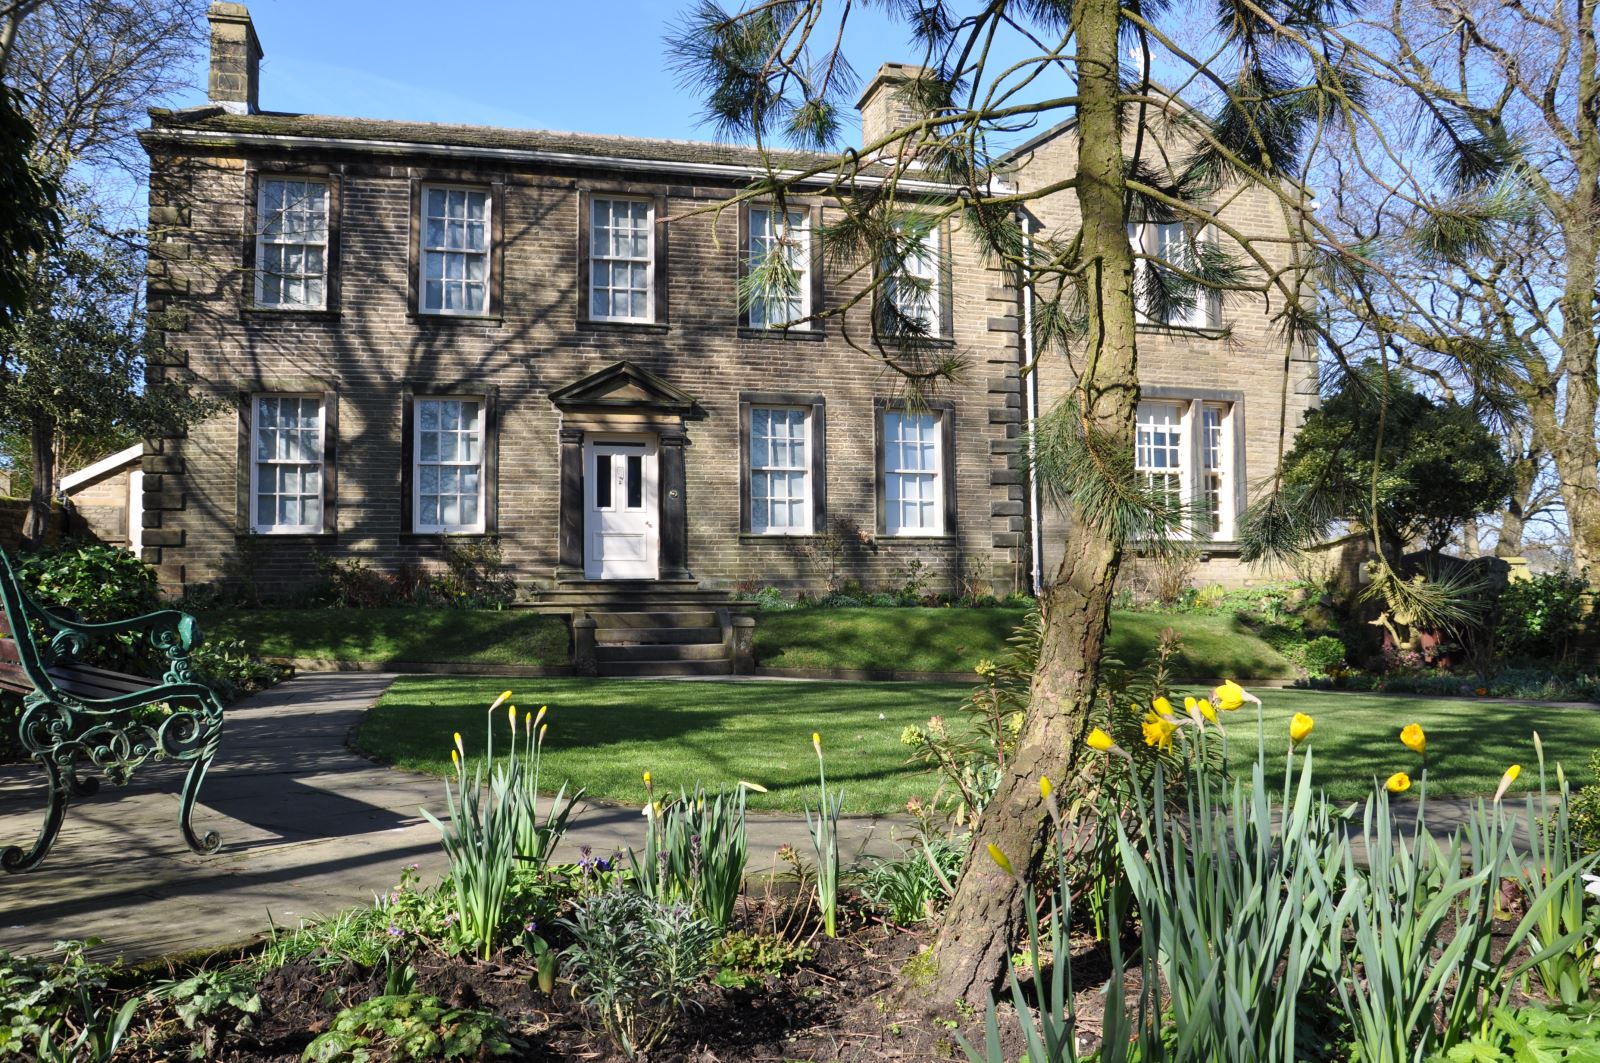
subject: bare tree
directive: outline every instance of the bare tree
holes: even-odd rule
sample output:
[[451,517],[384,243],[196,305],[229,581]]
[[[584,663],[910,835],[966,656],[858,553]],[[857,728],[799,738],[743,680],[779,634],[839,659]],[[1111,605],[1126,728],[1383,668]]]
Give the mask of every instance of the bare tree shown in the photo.
[[[1361,131],[1361,150],[1327,162],[1324,172],[1335,226],[1403,284],[1405,300],[1392,289],[1331,288],[1350,344],[1386,348],[1396,361],[1481,409],[1501,427],[1518,485],[1501,521],[1498,553],[1518,553],[1526,526],[1548,512],[1564,511],[1576,567],[1600,572],[1600,452],[1595,444],[1600,385],[1596,375],[1600,184],[1600,73],[1596,59],[1596,5],[1588,0],[1501,3],[1496,0],[1434,0],[1380,9],[1350,30],[1368,75],[1380,86]],[[1429,307],[1427,316],[1412,312],[1417,300]]]

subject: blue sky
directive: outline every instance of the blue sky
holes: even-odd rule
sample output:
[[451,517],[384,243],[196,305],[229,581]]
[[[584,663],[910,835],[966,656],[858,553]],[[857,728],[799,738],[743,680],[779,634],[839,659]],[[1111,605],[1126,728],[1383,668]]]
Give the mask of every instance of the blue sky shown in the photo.
[[[712,131],[698,124],[699,101],[679,86],[666,61],[662,40],[690,0],[535,0],[520,3],[459,0],[455,3],[355,0],[248,0],[265,56],[260,97],[263,109],[692,139],[713,139]],[[877,11],[854,12],[846,50],[864,83],[882,61],[917,59],[902,27],[889,25]],[[194,71],[193,92],[178,104],[204,103],[204,63]]]

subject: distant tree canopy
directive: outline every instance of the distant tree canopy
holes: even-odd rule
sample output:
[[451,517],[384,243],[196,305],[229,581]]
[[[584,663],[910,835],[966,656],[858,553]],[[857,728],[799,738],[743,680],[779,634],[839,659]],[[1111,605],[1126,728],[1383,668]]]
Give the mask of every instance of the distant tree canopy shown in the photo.
[[11,321],[25,301],[35,259],[51,247],[59,227],[56,182],[38,168],[32,156],[37,137],[31,123],[19,109],[11,91],[0,84],[0,327]]
[[1439,551],[1461,525],[1504,504],[1512,488],[1511,470],[1496,438],[1472,407],[1434,400],[1408,387],[1399,375],[1390,375],[1386,395],[1382,374],[1370,366],[1349,379],[1308,418],[1284,464],[1285,490],[1319,496],[1328,518],[1349,521],[1377,534],[1386,550],[1397,551],[1417,541]]

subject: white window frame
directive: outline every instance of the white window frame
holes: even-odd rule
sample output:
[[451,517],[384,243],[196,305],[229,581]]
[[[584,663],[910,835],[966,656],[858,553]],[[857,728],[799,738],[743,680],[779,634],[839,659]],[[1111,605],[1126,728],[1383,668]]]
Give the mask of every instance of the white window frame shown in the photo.
[[929,282],[925,296],[926,306],[914,305],[909,296],[924,298],[924,293],[914,288],[902,291],[896,281],[897,273],[892,262],[887,264],[890,268],[888,297],[900,317],[914,319],[921,316],[925,324],[925,332],[928,339],[942,336],[942,250],[939,225],[934,225],[925,235],[921,252],[915,255],[906,255],[902,268],[904,273]]
[[[1209,509],[1208,503],[1215,497],[1216,506],[1210,538],[1220,541],[1234,541],[1237,514],[1235,474],[1236,466],[1234,417],[1235,405],[1230,402],[1207,400],[1195,404],[1200,409],[1196,419],[1199,432],[1200,460],[1200,495],[1203,507]],[[1217,414],[1215,425],[1211,423],[1211,414]]]
[[[883,533],[890,537],[918,537],[941,536],[945,534],[946,456],[944,452],[944,419],[950,412],[939,410],[918,411],[887,409],[881,413],[882,436],[878,458],[884,510]],[[928,467],[916,468],[891,467],[890,454],[898,452],[901,439],[893,433],[891,426],[896,418],[902,425],[912,418],[927,418],[931,435],[932,457]],[[932,501],[931,518],[928,524],[909,527],[900,524],[902,491],[898,493],[891,491],[891,484],[897,480],[903,484],[907,477],[931,477],[931,499],[918,497],[917,502]],[[928,440],[917,439],[917,444],[923,444]]]
[[[296,310],[321,310],[327,308],[330,277],[329,253],[332,193],[331,183],[325,179],[289,174],[260,174],[257,179],[255,223],[255,275],[253,306],[273,309]],[[320,229],[313,227],[291,239],[280,233],[276,236],[269,232],[271,220],[267,204],[268,189],[271,185],[300,186],[302,199],[307,188],[314,186],[322,188],[322,209]],[[303,257],[308,250],[320,250],[323,268],[317,272],[302,270],[292,273],[267,269],[268,248],[299,248]],[[321,298],[315,301],[268,301],[267,282],[270,277],[299,279],[303,290],[312,279],[321,280]]]
[[[493,271],[495,197],[491,188],[479,185],[438,182],[423,182],[420,187],[417,216],[415,222],[418,227],[417,296],[417,313],[424,316],[480,318],[490,316],[494,280]],[[429,194],[436,191],[448,193],[453,191],[482,196],[484,200],[483,231],[483,250],[448,247],[448,242],[435,246],[428,243]],[[481,282],[465,280],[465,261],[480,256],[483,263],[483,301],[480,310],[445,308],[444,283],[476,284]],[[429,254],[463,256],[463,278],[445,279],[441,269],[441,278],[428,278]],[[430,279],[441,280],[441,299],[438,307],[429,307],[427,286]]]
[[[798,276],[798,290],[784,298],[785,303],[798,303],[798,314],[790,320],[800,323],[789,326],[790,330],[799,331],[809,330],[813,325],[808,319],[812,312],[812,256],[810,210],[803,208],[787,210],[788,248]],[[782,239],[773,229],[773,224],[779,212],[773,204],[749,206],[746,214],[748,253],[747,268],[753,269],[765,256],[769,248]],[[766,300],[757,296],[743,313],[745,327],[766,330],[780,328],[788,322],[773,322]],[[758,321],[755,316],[759,307],[765,320]],[[758,215],[763,221],[758,229]]]
[[[1238,402],[1212,399],[1153,398],[1140,401],[1136,417],[1135,448],[1135,471],[1148,486],[1150,476],[1176,475],[1179,502],[1200,513],[1200,520],[1210,523],[1208,503],[1214,495],[1217,501],[1216,528],[1187,526],[1176,533],[1181,537],[1203,538],[1223,542],[1233,542],[1237,518],[1235,424]],[[1163,444],[1163,449],[1176,452],[1177,466],[1161,467],[1152,462],[1154,441],[1146,438],[1168,422],[1157,421],[1158,410],[1171,410],[1175,418],[1169,423],[1178,436],[1175,444]],[[1207,425],[1208,413],[1220,414],[1214,427]],[[1208,480],[1216,476],[1215,491]]]
[[[413,395],[411,412],[412,436],[410,447],[412,507],[412,532],[419,534],[483,534],[486,529],[486,453],[488,442],[488,405],[486,396],[462,394],[432,395]],[[437,460],[424,463],[422,455],[423,428],[422,407],[425,402],[477,403],[476,448],[476,463]],[[440,469],[455,467],[458,471],[475,468],[478,477],[477,498],[477,518],[474,522],[449,524],[439,522],[427,523],[422,520],[423,507],[422,472],[424,464]],[[458,498],[462,492],[455,492]]]
[[[326,518],[327,452],[327,394],[294,392],[260,392],[250,396],[250,426],[249,439],[250,479],[249,510],[251,532],[258,535],[298,535],[323,533]],[[265,399],[280,400],[290,399],[311,400],[317,402],[317,460],[309,461],[260,457],[260,402]],[[318,518],[316,522],[291,525],[260,522],[259,500],[262,493],[261,471],[265,468],[274,468],[280,465],[316,466],[318,474],[316,497],[318,501]],[[276,497],[280,494],[275,490],[271,493]]]
[[[813,533],[814,494],[813,473],[814,420],[812,407],[777,404],[752,404],[749,410],[750,420],[747,461],[749,481],[750,533],[760,535],[783,536],[808,535]],[[768,464],[760,466],[755,464],[756,444],[756,415],[758,411],[800,414],[802,457],[798,464],[772,465],[770,444],[768,450]],[[800,474],[801,495],[786,495],[782,502],[791,503],[798,497],[802,504],[799,518],[790,525],[758,527],[758,512],[765,506],[766,516],[770,517],[772,496],[770,490],[763,503],[758,500],[756,485],[760,473]],[[768,440],[774,438],[769,431]]]
[[[654,198],[616,194],[592,194],[588,198],[587,254],[584,267],[588,270],[586,290],[586,316],[588,320],[600,322],[654,323],[657,317],[656,294],[656,204]],[[642,317],[595,313],[595,271],[598,263],[644,263],[646,314]],[[643,256],[596,253],[596,216],[602,204],[608,205],[613,203],[643,204],[646,208],[645,217],[646,250]],[[609,283],[602,288],[608,292],[621,291]],[[612,301],[607,299],[608,310]]]
[[[1148,258],[1135,258],[1135,287],[1136,315],[1139,322],[1171,328],[1202,330],[1215,330],[1221,327],[1221,293],[1209,288],[1196,290],[1194,304],[1181,317],[1162,319],[1149,314],[1139,303],[1138,295],[1144,286],[1146,277],[1153,264]],[[1129,222],[1130,243],[1135,252],[1173,265],[1162,244],[1170,246],[1172,234],[1188,232],[1183,222],[1147,222]],[[1215,232],[1207,226],[1194,239],[1195,243],[1215,244]]]

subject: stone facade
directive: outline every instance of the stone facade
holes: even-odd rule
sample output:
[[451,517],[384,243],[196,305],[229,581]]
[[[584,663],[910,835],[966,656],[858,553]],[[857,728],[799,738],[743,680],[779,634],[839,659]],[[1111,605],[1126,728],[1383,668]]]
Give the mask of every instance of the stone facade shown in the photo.
[[[1029,490],[1015,464],[1026,415],[1017,289],[987,266],[956,223],[942,230],[944,342],[968,367],[933,403],[944,421],[943,534],[884,535],[879,416],[902,398],[903,381],[873,356],[871,308],[858,304],[803,334],[742,328],[737,289],[746,224],[739,208],[720,208],[757,172],[754,152],[724,145],[262,113],[256,105],[259,47],[240,4],[213,4],[212,107],[156,112],[142,140],[151,158],[149,304],[166,346],[160,367],[221,401],[225,410],[179,437],[146,445],[142,550],[168,588],[247,579],[258,594],[290,593],[314,578],[313,552],[396,572],[439,565],[454,536],[417,533],[411,510],[412,396],[471,395],[485,403],[484,528],[528,590],[575,578],[572,537],[584,484],[577,448],[597,432],[644,429],[660,440],[662,577],[687,576],[710,588],[807,587],[852,580],[872,590],[898,587],[919,570],[933,588],[1004,593],[1030,587]],[[249,513],[252,394],[318,395],[325,415],[321,526],[302,534],[254,534]],[[328,189],[327,305],[312,311],[259,307],[253,278],[259,182],[283,176],[309,177]],[[419,187],[430,181],[486,191],[491,205],[490,283],[483,315],[447,318],[418,312]],[[635,196],[655,206],[655,322],[605,323],[587,319],[584,254],[589,196]],[[1253,469],[1268,467],[1283,357],[1251,310],[1228,337],[1152,337],[1149,380],[1205,381],[1245,391]],[[815,512],[807,535],[749,533],[746,409],[752,402],[807,406],[812,410]],[[860,282],[818,263],[817,308],[839,309]],[[1026,181],[1046,181],[1066,156],[1043,143],[1022,173]],[[869,117],[893,105],[871,91],[861,106]],[[1064,385],[1042,377],[1045,402]],[[1294,423],[1306,402],[1295,384]],[[1046,540],[1064,531],[1047,515]],[[1239,210],[1264,209],[1246,196]]]
[[[1276,467],[1280,454],[1290,448],[1307,411],[1318,405],[1318,367],[1315,349],[1286,340],[1280,319],[1283,297],[1240,293],[1222,299],[1214,328],[1198,329],[1140,325],[1138,363],[1142,393],[1147,399],[1227,404],[1236,420],[1229,427],[1237,442],[1231,472],[1237,493],[1232,510],[1241,513]],[[1278,198],[1267,188],[1245,186],[1225,189],[1215,195],[1223,222],[1252,239],[1254,247],[1275,270],[1288,271],[1291,264],[1287,222]],[[1070,122],[1042,133],[1010,154],[1014,182],[1025,193],[1045,188],[1071,178],[1076,166],[1076,137]],[[1197,585],[1245,586],[1291,576],[1279,566],[1243,563],[1236,542],[1223,538],[1202,543],[1189,578]],[[1044,414],[1071,393],[1076,379],[1072,357],[1053,353],[1039,359],[1035,376],[1037,410]],[[1027,203],[1037,233],[1071,235],[1077,224],[1077,200],[1070,190],[1048,194]],[[1040,562],[1046,582],[1059,565],[1070,527],[1062,512],[1041,505]],[[1150,121],[1155,135],[1146,137],[1142,149],[1154,166],[1177,171],[1184,142],[1176,135],[1160,135],[1160,120]],[[1154,580],[1159,563],[1140,557],[1136,549],[1126,570],[1130,579]],[[1222,247],[1238,252],[1238,245],[1224,235],[1217,238]]]

